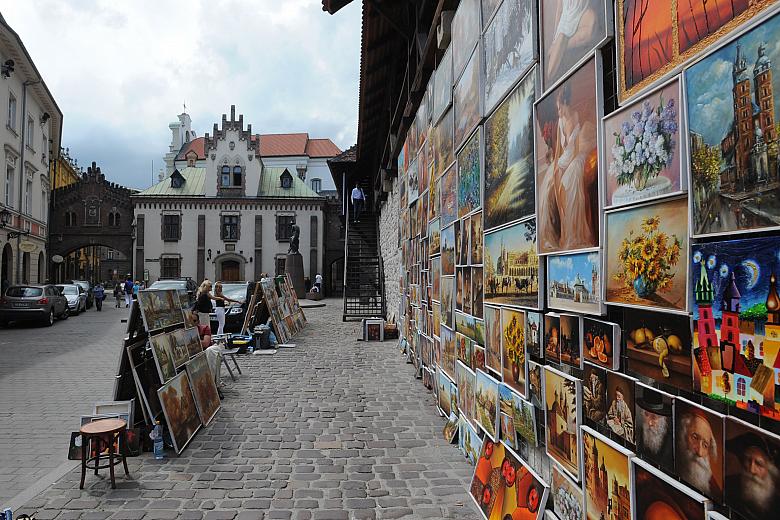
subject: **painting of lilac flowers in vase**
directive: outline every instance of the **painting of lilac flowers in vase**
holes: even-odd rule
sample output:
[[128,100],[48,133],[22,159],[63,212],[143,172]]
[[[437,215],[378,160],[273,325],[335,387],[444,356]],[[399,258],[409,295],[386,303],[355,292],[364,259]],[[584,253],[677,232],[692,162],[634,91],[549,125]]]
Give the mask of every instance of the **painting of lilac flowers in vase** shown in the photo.
[[608,173],[605,184],[605,207],[616,207],[648,200],[681,192],[684,184],[681,174],[680,129],[680,86],[677,78],[665,86],[604,119],[604,149],[608,166]]

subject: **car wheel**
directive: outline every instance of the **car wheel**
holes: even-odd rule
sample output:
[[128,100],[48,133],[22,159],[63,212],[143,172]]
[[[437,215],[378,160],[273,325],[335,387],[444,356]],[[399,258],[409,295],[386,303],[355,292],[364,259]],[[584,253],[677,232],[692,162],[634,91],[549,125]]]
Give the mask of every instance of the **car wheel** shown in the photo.
[[62,320],[64,320],[68,319],[69,315],[70,315],[68,306],[66,306],[63,312],[60,316],[61,321]]
[[47,321],[46,319],[45,325],[49,327],[53,325],[55,320],[55,316],[53,308],[52,307],[49,311]]

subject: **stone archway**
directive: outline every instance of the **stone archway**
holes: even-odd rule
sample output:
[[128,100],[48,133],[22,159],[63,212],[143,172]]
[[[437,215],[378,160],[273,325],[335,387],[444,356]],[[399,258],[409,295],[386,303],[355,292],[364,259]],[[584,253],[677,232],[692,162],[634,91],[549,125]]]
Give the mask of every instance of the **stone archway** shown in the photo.
[[245,268],[248,260],[242,255],[235,253],[224,253],[214,258],[215,268],[215,279],[223,282],[242,281],[246,280],[245,275]]

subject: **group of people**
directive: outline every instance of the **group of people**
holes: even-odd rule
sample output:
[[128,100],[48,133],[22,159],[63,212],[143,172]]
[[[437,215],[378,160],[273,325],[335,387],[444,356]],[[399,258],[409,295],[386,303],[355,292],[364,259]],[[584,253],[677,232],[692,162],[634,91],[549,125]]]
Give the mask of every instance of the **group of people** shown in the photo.
[[134,281],[129,275],[123,283],[118,283],[115,285],[113,293],[116,300],[115,307],[120,309],[122,300],[124,297],[125,307],[129,308],[133,300],[137,298],[138,291],[146,288],[144,282],[138,280]]

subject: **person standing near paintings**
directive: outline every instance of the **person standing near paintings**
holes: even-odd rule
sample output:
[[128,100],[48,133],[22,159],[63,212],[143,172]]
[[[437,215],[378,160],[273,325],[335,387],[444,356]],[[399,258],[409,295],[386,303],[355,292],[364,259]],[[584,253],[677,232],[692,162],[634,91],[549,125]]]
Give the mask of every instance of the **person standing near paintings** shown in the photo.
[[351,197],[353,208],[353,222],[359,222],[361,213],[363,210],[365,202],[365,195],[362,189],[356,184],[355,185],[351,193]]
[[199,321],[200,325],[206,326],[210,326],[210,313],[213,312],[213,308],[211,291],[212,285],[208,279],[205,279],[201,284],[197,292],[195,305],[194,309],[198,314]]
[[225,317],[225,302],[234,303],[240,303],[240,301],[229,298],[223,294],[223,287],[221,282],[217,281],[214,287],[215,291],[213,297],[216,303],[216,307],[215,311],[218,323],[218,328],[217,335],[220,335],[224,333]]
[[133,281],[130,275],[128,275],[126,280],[124,283],[124,291],[126,308],[128,308],[132,302],[133,289],[134,285]]

